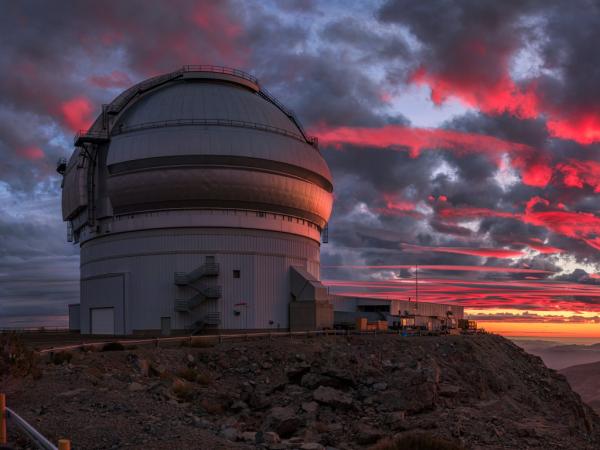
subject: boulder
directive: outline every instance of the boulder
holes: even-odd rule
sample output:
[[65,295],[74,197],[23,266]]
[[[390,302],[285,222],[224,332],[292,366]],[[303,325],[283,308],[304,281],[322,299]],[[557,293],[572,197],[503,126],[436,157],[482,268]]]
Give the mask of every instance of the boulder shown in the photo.
[[353,400],[351,396],[339,390],[329,387],[321,386],[313,392],[313,397],[315,401],[335,407],[345,407],[347,408],[353,406]]
[[231,441],[235,441],[238,439],[239,435],[239,431],[235,428],[231,427],[227,427],[227,428],[222,429],[220,434],[225,438]]
[[135,382],[133,382],[128,385],[128,390],[133,392],[140,391],[144,390],[145,388],[142,384]]
[[295,408],[289,407],[274,407],[269,412],[266,418],[266,427],[269,429],[275,430],[279,436],[286,438],[294,435],[298,429],[302,426],[302,421],[297,417]]
[[363,445],[368,445],[373,444],[383,438],[385,434],[382,431],[375,428],[370,425],[360,422],[357,425],[355,430],[356,440],[357,443]]
[[307,413],[311,414],[315,414],[318,410],[319,406],[317,402],[312,401],[310,402],[303,402],[301,406],[303,410]]
[[243,441],[249,443],[255,443],[256,441],[257,432],[249,431],[245,431],[240,434],[239,438]]

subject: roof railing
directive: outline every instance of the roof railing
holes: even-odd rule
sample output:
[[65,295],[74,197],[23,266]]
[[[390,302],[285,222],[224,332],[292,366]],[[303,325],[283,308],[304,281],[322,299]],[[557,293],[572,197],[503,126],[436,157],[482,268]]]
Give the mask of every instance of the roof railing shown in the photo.
[[79,130],[74,137],[74,145],[77,147],[81,146],[84,143],[99,143],[107,141],[109,138],[108,132],[105,130],[100,131],[84,130]]
[[255,129],[279,134],[296,139],[302,142],[308,142],[310,145],[315,146],[315,141],[318,145],[318,140],[312,137],[306,138],[299,134],[283,129],[269,125],[238,120],[224,119],[176,119],[172,120],[142,123],[130,126],[116,127],[112,129],[112,137],[134,131],[167,127],[195,125],[198,126],[226,126]]
[[[292,120],[299,130],[301,134],[301,139],[318,149],[318,139],[307,135],[302,124],[293,111],[287,108],[279,101],[267,90],[261,87],[257,78],[250,74],[241,70],[228,67],[212,65],[184,65],[178,70],[162,75],[157,76],[141,82],[124,91],[112,102],[102,109],[108,114],[118,114],[127,103],[135,96],[150,89],[177,78],[188,72],[206,72],[232,75],[249,81],[256,84],[259,87],[258,94],[273,104]],[[76,146],[86,142],[91,142],[95,143],[107,141],[108,137],[107,132],[85,131],[81,130],[75,137],[74,141]],[[281,130],[285,134],[296,138],[296,135],[285,130]],[[276,130],[276,127],[265,126],[272,130]],[[120,134],[119,131],[115,133],[113,128],[113,134]]]
[[258,84],[257,78],[243,71],[236,69],[227,67],[211,65],[183,65],[179,70],[162,75],[157,76],[141,82],[133,86],[122,93],[111,103],[107,109],[108,114],[116,114],[127,104],[132,97],[151,88],[179,77],[185,73],[190,72],[204,72],[226,74],[236,76],[249,81],[253,83]]
[[246,72],[236,69],[222,66],[208,65],[184,65],[181,70],[184,72],[201,72],[218,73],[231,75],[239,77],[252,82],[253,83],[258,84],[258,79],[250,74]]

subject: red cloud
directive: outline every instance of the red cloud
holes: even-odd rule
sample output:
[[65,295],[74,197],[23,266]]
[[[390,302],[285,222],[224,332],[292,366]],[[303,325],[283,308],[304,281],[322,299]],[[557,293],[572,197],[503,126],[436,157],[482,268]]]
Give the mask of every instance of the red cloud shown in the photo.
[[89,80],[91,84],[97,87],[104,88],[127,88],[133,84],[128,74],[127,73],[115,70],[109,74],[103,75],[95,75],[90,77]]
[[[500,114],[507,113],[523,119],[531,119],[543,116],[547,117],[547,129],[553,137],[572,140],[584,145],[600,141],[600,114],[596,111],[564,111],[544,100],[537,91],[535,82],[525,86],[518,86],[509,75],[508,52],[501,52],[492,58],[485,52],[479,52],[470,47],[467,68],[460,71],[454,69],[436,73],[421,66],[410,79],[413,83],[428,85],[431,90],[431,100],[438,106],[451,97],[460,99],[465,104],[489,114]],[[489,76],[495,72],[496,76]]]
[[502,153],[535,153],[534,149],[527,145],[513,142],[486,135],[449,130],[441,129],[415,128],[397,125],[389,125],[379,128],[353,128],[349,127],[329,128],[322,127],[311,131],[319,137],[319,141],[326,145],[340,146],[344,144],[357,145],[363,145],[380,148],[408,149],[409,153],[412,157],[417,157],[420,151],[427,149],[445,149],[454,151],[462,155],[477,153],[486,153],[498,160]]
[[222,5],[205,2],[198,5],[191,15],[191,20],[198,28],[204,32],[204,37],[217,51],[221,59],[230,61],[229,65],[240,66],[244,65],[245,59],[245,54],[240,51],[240,46],[237,42],[243,31],[239,23],[232,21],[231,12],[222,7]]
[[[547,270],[511,267],[483,266],[451,265],[419,265],[419,270],[444,271],[461,271],[484,272],[524,273],[535,274],[548,274],[553,273]],[[335,268],[352,269],[381,270],[415,269],[415,265],[328,265],[321,268],[337,269]]]
[[22,155],[25,159],[32,160],[38,160],[44,158],[45,154],[42,149],[36,146],[32,146],[28,147],[22,148],[16,151],[21,157]]
[[566,162],[557,164],[556,168],[563,176],[563,182],[565,186],[575,188],[582,188],[587,185],[593,188],[594,192],[600,192],[600,163],[592,160],[581,161],[572,159],[570,159]]
[[483,257],[488,258],[488,257],[497,258],[511,258],[523,256],[523,252],[518,250],[503,249],[485,248],[450,247],[430,247],[407,244],[402,244],[403,249],[413,252],[427,252],[450,253]]
[[547,126],[551,134],[556,137],[573,140],[584,145],[600,141],[600,117],[597,112],[583,112],[585,113],[575,114],[569,117],[563,118],[559,116],[548,121]]
[[[527,201],[524,213],[505,212],[482,208],[445,208],[438,210],[438,215],[446,219],[492,217],[511,218],[533,225],[543,227],[555,233],[584,242],[591,247],[600,249],[600,238],[596,237],[600,235],[600,217],[588,212],[572,212],[561,209],[557,210],[539,210],[538,206],[542,205],[545,209],[550,206],[550,202],[546,199],[536,196]],[[558,249],[550,247],[545,253],[553,252]],[[535,244],[527,244],[532,248],[537,249]]]
[[389,194],[384,194],[384,198],[386,202],[386,207],[389,209],[404,211],[412,211],[416,209],[416,204],[407,200],[399,199]]
[[440,105],[450,97],[457,97],[469,106],[476,107],[487,113],[495,114],[510,113],[521,118],[535,118],[539,112],[538,99],[533,87],[523,88],[518,87],[507,74],[490,79],[485,74],[473,74],[463,73],[452,75],[447,73],[443,75],[428,72],[422,67],[411,76],[411,81],[417,84],[427,84],[431,90],[431,99],[436,105]]
[[[349,127],[329,128],[322,126],[310,132],[317,135],[321,143],[338,148],[345,144],[402,150],[407,150],[411,157],[418,157],[422,150],[441,149],[453,151],[459,155],[476,154],[486,154],[499,165],[501,164],[501,155],[508,153],[511,157],[514,166],[521,171],[522,179],[525,184],[538,187],[545,187],[552,178],[553,171],[548,162],[541,157],[539,151],[530,146],[486,135],[441,129],[417,128],[395,125],[389,125],[379,128],[353,128]],[[444,201],[445,196],[440,196],[439,200]]]
[[89,99],[83,96],[79,96],[65,102],[60,105],[60,111],[66,123],[71,130],[75,132],[81,130],[88,129],[93,122],[93,115],[92,117],[93,108]]
[[544,254],[553,254],[560,253],[564,252],[564,250],[560,248],[555,247],[536,243],[529,243],[525,245],[529,246],[532,249]]
[[[419,277],[419,301],[457,304],[472,308],[513,308],[525,310],[584,311],[600,312],[600,285],[586,284],[534,279],[514,280],[475,280]],[[334,289],[336,293],[361,297],[369,297],[406,299],[415,295],[415,278],[374,281],[324,280],[324,284]],[[587,299],[587,301],[577,300],[578,297]]]
[[518,218],[519,214],[510,212],[500,211],[484,208],[465,207],[461,208],[455,208],[445,207],[442,209],[438,210],[438,215],[444,218],[472,218],[489,217],[512,218]]

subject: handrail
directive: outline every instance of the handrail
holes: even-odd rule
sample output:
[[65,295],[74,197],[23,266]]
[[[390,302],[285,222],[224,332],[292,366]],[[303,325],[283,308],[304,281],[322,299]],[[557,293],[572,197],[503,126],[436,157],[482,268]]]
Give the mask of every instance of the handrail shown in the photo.
[[79,130],[75,135],[73,141],[74,145],[76,145],[77,141],[82,138],[86,137],[100,139],[108,139],[109,136],[107,130],[99,131],[83,130]]
[[297,140],[304,143],[308,143],[314,146],[312,141],[308,141],[301,135],[276,127],[269,125],[239,120],[225,119],[175,119],[162,121],[148,122],[129,126],[115,127],[112,131],[112,136],[115,136],[139,130],[181,126],[224,126],[246,128],[255,129],[283,135]]
[[37,430],[10,408],[6,407],[7,418],[12,419],[19,428],[29,436],[31,440],[35,442],[40,448],[47,450],[57,450],[59,449],[55,446]]
[[233,75],[245,79],[254,83],[258,85],[258,79],[250,74],[241,70],[233,68],[223,66],[207,65],[185,65],[181,68],[183,72],[200,72],[219,73]]
[[35,443],[37,447],[46,450],[70,450],[70,440],[64,439],[60,439],[58,442],[58,447],[53,444],[43,435],[13,410],[6,406],[6,397],[4,393],[0,393],[0,445],[7,444],[6,420],[8,419],[12,420],[19,429],[23,432]]
[[187,335],[183,336],[155,338],[110,340],[98,342],[92,342],[44,349],[36,351],[39,354],[43,354],[94,347],[101,347],[110,343],[118,343],[124,346],[129,345],[154,344],[161,342],[173,342],[186,341],[197,342],[203,340],[212,340],[217,339],[221,341],[229,339],[234,339],[254,337],[281,337],[331,335],[366,334],[398,334],[397,331],[391,330],[376,332],[354,332],[347,330],[317,330],[315,331],[298,331],[294,332],[288,331],[260,332],[255,332],[232,334],[214,334],[198,336],[193,336]]

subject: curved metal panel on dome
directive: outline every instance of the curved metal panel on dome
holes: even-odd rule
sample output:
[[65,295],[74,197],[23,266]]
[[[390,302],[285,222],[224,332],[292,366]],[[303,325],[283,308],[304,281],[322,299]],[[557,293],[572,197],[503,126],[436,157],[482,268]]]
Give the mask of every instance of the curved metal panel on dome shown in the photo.
[[266,124],[302,136],[301,130],[275,105],[267,101],[249,89],[236,84],[203,78],[200,79],[177,80],[162,88],[154,90],[130,105],[120,118],[115,126],[117,129],[122,125],[126,127],[147,123],[183,119],[225,119]]
[[331,194],[315,184],[285,175],[253,170],[203,167],[199,168],[181,166],[161,169],[159,177],[155,171],[141,171],[111,176],[108,181],[108,189],[112,204],[116,214],[128,214],[134,212],[175,209],[247,209],[260,211],[277,212],[293,216],[305,218],[323,227],[330,216],[332,205],[332,198]]
[[277,162],[301,168],[326,180],[329,185],[328,190],[332,190],[331,174],[325,161],[319,152],[310,145],[288,137],[265,131],[223,126],[183,126],[174,128],[161,128],[119,135],[112,138],[107,160],[109,168],[129,161],[192,155],[244,157],[264,161],[266,166],[271,162]]
[[62,207],[62,212],[63,220],[71,220],[88,204],[87,187],[87,164],[86,160],[80,157],[78,153],[74,153],[71,157],[67,165],[64,175],[63,184]]

